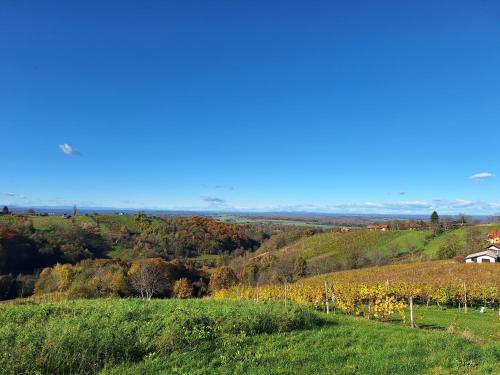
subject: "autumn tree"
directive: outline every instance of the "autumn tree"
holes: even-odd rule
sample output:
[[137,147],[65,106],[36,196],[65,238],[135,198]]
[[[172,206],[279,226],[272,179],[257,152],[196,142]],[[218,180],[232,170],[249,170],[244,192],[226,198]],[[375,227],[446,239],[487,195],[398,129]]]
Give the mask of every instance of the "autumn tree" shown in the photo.
[[227,266],[222,266],[217,268],[213,271],[211,275],[209,284],[209,288],[214,291],[222,289],[227,289],[236,284],[238,280],[236,275],[233,270],[233,269]]
[[193,293],[193,287],[189,280],[188,279],[184,277],[176,281],[174,285],[173,290],[174,293],[177,298],[188,298],[192,297]]

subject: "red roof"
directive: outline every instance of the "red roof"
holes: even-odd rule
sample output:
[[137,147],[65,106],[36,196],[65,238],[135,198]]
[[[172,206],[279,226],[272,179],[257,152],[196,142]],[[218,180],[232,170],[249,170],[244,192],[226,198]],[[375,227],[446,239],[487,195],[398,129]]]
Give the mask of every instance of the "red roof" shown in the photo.
[[493,238],[500,237],[500,230],[490,230],[488,233],[488,238],[492,239]]

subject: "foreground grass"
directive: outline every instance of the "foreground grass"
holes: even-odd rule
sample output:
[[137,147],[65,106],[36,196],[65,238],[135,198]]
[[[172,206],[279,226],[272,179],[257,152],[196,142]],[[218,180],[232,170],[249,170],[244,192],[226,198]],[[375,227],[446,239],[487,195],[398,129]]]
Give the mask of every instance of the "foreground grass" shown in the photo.
[[176,352],[167,357],[151,355],[138,363],[121,365],[103,370],[102,374],[114,375],[121,374],[205,374],[209,373],[226,374],[421,374],[495,374],[500,365],[500,346],[494,343],[478,344],[472,342],[467,338],[443,331],[425,330],[413,330],[409,328],[337,315],[324,316],[325,325],[305,331],[295,331],[288,333],[266,334],[251,337],[241,336],[234,337],[209,352],[199,351]]
[[[497,309],[490,308],[486,309],[484,313],[480,313],[480,308],[469,308],[466,314],[462,308],[460,311],[456,308],[439,308],[435,306],[427,307],[420,305],[415,305],[415,316],[416,322],[420,328],[426,330],[445,331],[451,334],[464,337],[474,342],[481,343],[490,342],[500,344],[500,317]],[[407,316],[410,315],[408,310]]]
[[[448,331],[444,313],[433,310],[426,312],[430,320],[443,319],[442,329],[427,329],[413,330],[398,324],[381,323],[340,315],[327,315],[294,306],[285,307],[279,303],[232,300],[160,300],[148,302],[136,299],[124,300],[87,300],[35,305],[14,305],[0,307],[0,370],[2,374],[54,374],[83,373],[122,374],[306,374],[316,373],[339,374],[414,374],[418,373],[439,374],[493,374],[500,364],[500,344],[487,340],[481,341],[462,334],[460,330]],[[472,320],[466,324],[477,322],[478,315],[469,314]],[[489,320],[491,332],[497,328],[493,320]],[[486,332],[489,323],[483,323]]]

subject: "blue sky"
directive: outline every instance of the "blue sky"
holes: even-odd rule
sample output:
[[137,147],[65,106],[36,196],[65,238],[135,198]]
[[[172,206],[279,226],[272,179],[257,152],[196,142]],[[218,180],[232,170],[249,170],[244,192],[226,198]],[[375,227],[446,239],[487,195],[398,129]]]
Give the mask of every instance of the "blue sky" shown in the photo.
[[437,208],[442,213],[492,213],[500,211],[498,164],[500,148],[500,3],[493,1],[186,1],[39,1],[7,0],[0,3],[0,128],[2,171],[0,182],[0,203],[14,205],[63,205],[179,209],[408,213],[425,213]]

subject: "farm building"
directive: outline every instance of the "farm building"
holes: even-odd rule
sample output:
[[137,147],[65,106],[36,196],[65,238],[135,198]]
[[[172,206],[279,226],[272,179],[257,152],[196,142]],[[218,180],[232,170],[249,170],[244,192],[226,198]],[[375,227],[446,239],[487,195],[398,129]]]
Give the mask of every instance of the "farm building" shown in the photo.
[[367,229],[372,230],[378,230],[385,231],[389,229],[389,226],[387,225],[369,225],[368,224]]
[[483,251],[476,253],[468,255],[465,259],[466,263],[491,263],[500,262],[500,245],[491,245]]
[[491,244],[499,244],[500,242],[500,230],[490,230],[488,233],[488,239]]

